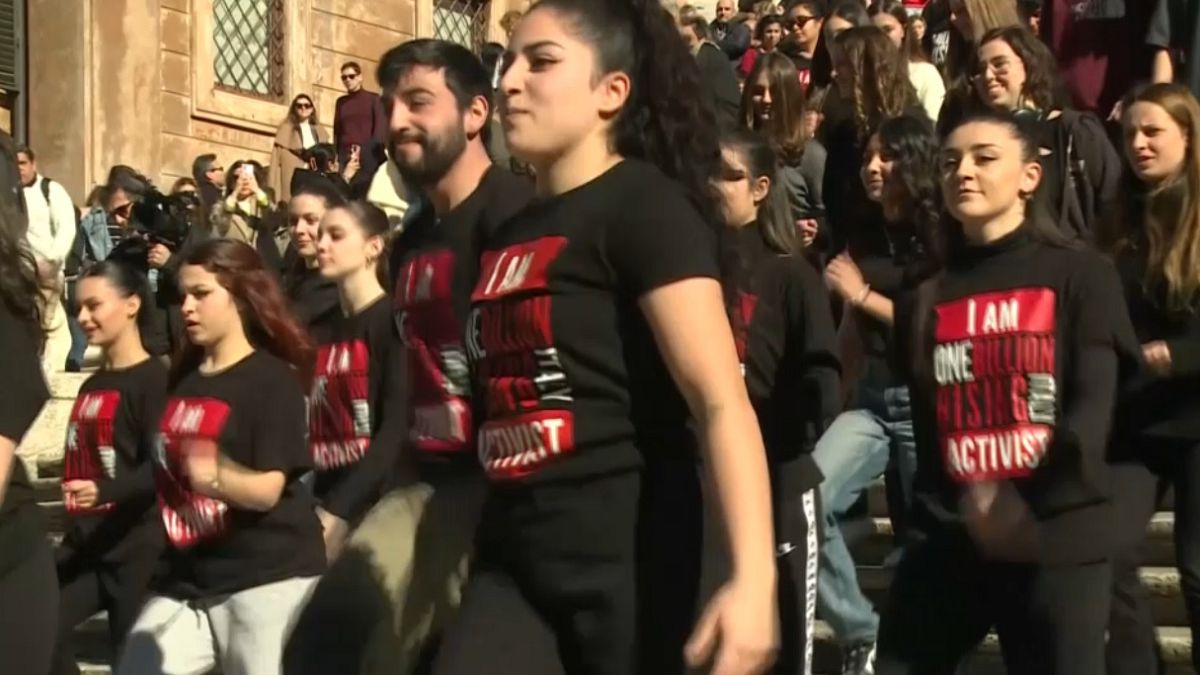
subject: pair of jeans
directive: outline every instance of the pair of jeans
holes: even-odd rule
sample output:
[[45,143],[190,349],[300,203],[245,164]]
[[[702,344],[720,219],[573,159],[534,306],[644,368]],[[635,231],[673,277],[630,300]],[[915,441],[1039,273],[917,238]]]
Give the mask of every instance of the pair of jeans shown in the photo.
[[71,339],[71,345],[66,364],[67,369],[77,371],[82,368],[88,343],[87,338],[78,320],[78,307],[76,294],[77,280],[67,281],[65,306],[67,317],[67,321]]
[[855,407],[839,415],[820,438],[813,455],[825,478],[821,486],[821,500],[825,508],[818,583],[818,612],[830,625],[841,643],[849,645],[874,642],[880,620],[859,586],[855,566],[838,523],[872,482],[882,475],[894,458],[897,475],[909,486],[902,491],[910,501],[912,476],[915,472],[915,447],[907,387],[871,388],[861,388]]

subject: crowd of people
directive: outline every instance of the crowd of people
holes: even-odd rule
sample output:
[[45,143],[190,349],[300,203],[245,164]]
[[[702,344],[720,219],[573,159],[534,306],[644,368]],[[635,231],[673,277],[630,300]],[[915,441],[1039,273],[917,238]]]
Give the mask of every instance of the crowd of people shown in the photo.
[[[103,609],[117,675],[391,673],[449,675],[812,674],[816,619],[833,629],[845,675],[953,675],[993,629],[1009,672],[1034,675],[1149,675],[1162,666],[1137,564],[1147,525],[1168,487],[1174,488],[1176,560],[1194,637],[1200,618],[1200,276],[1200,120],[1184,4],[991,0],[755,2],[718,1],[712,23],[691,6],[648,0],[540,0],[525,14],[504,17],[509,42],[476,53],[448,41],[416,38],[381,55],[370,94],[360,65],[347,62],[331,138],[306,94],[294,97],[268,165],[202,155],[165,196],[135,168],[116,166],[80,212],[61,185],[40,175],[32,149],[0,142],[0,340],[0,562],[0,671],[76,674],[74,627]],[[26,469],[13,453],[49,395],[43,370],[84,368],[88,346],[102,356],[76,398],[65,437],[62,494],[68,517],[63,543],[52,549]],[[878,610],[862,592],[843,528],[865,491],[882,476],[895,533],[894,580]],[[1111,53],[1084,63],[1076,39],[1126,32],[1146,49]]]

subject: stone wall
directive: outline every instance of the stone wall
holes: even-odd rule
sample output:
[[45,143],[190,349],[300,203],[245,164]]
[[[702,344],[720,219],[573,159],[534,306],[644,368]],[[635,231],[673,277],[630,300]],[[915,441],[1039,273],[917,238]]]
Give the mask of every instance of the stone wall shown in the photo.
[[[321,121],[331,126],[336,98],[344,93],[339,77],[341,64],[350,59],[361,63],[370,89],[377,60],[388,48],[415,36],[433,33],[432,0],[289,0],[285,4],[286,56],[285,101],[275,102],[225,91],[214,86],[212,26],[213,0],[28,0],[29,54],[29,136],[43,173],[61,181],[79,203],[114,163],[130,164],[144,171],[165,188],[180,176],[190,176],[194,156],[213,151],[226,166],[240,158],[267,163],[275,131],[295,94],[308,93],[315,101]],[[492,0],[490,31],[493,38],[500,37],[498,19],[510,7],[524,8],[525,0]]]

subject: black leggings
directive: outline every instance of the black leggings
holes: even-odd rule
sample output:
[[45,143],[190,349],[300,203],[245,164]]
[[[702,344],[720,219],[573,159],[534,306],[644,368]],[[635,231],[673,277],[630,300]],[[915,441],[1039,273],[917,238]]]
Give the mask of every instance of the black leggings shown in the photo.
[[72,636],[75,628],[83,621],[102,610],[106,611],[108,616],[109,645],[115,657],[145,601],[149,583],[157,563],[157,548],[148,544],[131,548],[119,559],[109,559],[78,552],[65,545],[59,556],[57,567],[60,599],[59,620],[59,637],[54,669],[54,675],[74,675],[79,672],[76,663]]
[[1112,465],[1113,530],[1116,535],[1112,565],[1113,571],[1112,594],[1106,651],[1107,675],[1152,675],[1163,672],[1164,667],[1157,644],[1154,621],[1146,591],[1141,582],[1138,571],[1142,561],[1142,546],[1146,537],[1146,530],[1157,503],[1157,480],[1148,468],[1141,463],[1130,462]]
[[434,671],[438,675],[501,675],[517,672],[535,674],[560,672],[569,675],[671,675],[684,672],[682,649],[694,618],[699,577],[700,501],[697,471],[691,462],[565,484],[494,491],[484,509],[476,560],[456,624],[447,632]]
[[58,594],[53,555],[49,544],[42,535],[26,558],[15,567],[0,574],[0,672],[27,675],[43,675],[50,672],[57,632]]
[[965,533],[947,532],[932,534],[929,539],[910,547],[901,561],[881,619],[876,670],[877,675],[951,675],[994,626],[999,637],[1007,672],[1025,675],[1096,675],[1104,672],[1105,632],[1109,611],[1111,572],[1109,562],[1050,566],[988,562],[981,559]]

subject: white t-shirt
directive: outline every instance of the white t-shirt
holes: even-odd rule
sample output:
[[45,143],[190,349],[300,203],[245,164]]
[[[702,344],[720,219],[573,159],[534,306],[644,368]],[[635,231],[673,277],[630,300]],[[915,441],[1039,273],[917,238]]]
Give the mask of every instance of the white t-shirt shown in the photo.
[[910,81],[916,91],[918,99],[932,121],[936,122],[942,106],[946,91],[945,84],[940,72],[933,64],[925,62],[910,61],[909,66]]

